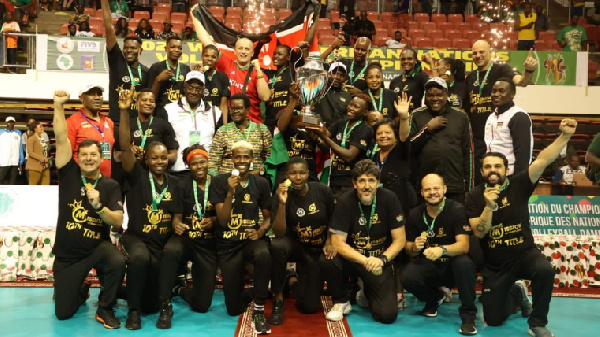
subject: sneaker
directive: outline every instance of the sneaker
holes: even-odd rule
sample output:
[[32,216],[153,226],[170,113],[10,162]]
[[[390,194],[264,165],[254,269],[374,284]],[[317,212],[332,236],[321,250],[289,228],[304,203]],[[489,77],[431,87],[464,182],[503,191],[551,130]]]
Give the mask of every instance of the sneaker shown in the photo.
[[264,311],[258,310],[254,310],[252,316],[252,326],[255,330],[257,334],[267,334],[271,333],[271,329],[265,318]]
[[531,301],[528,296],[527,286],[524,281],[520,280],[514,283],[512,293],[515,297],[516,302],[521,309],[521,313],[523,317],[529,317],[533,310]]
[[119,320],[115,317],[115,313],[113,308],[110,308],[98,307],[95,317],[97,321],[103,323],[104,327],[108,329],[117,329],[121,327]]
[[170,329],[171,327],[171,318],[173,314],[172,304],[166,301],[161,304],[161,307],[159,317],[156,323],[156,327],[159,329]]
[[275,325],[275,326],[284,324],[283,323],[283,314],[285,307],[285,301],[283,300],[276,300],[273,302],[273,306],[271,314],[268,321],[270,325]]
[[544,326],[537,326],[535,327],[530,327],[528,331],[528,334],[535,337],[554,337],[554,335],[549,329]]
[[451,303],[453,299],[453,297],[452,290],[446,287],[440,287],[440,290],[443,292],[444,296],[444,302],[447,303]]
[[344,316],[344,315],[349,314],[352,309],[351,305],[349,301],[342,303],[335,303],[328,313],[326,315],[326,319],[332,321],[339,321],[343,320]]
[[406,299],[403,293],[401,294],[397,294],[398,306],[398,311],[400,311],[404,310],[407,306]]
[[477,334],[477,331],[474,317],[466,317],[462,319],[462,323],[458,333],[460,333],[464,335],[473,335]]
[[436,317],[438,313],[438,309],[439,307],[444,301],[445,295],[441,292],[440,291],[440,296],[437,302],[431,303],[427,303],[421,313],[423,316],[428,317]]
[[140,314],[138,310],[130,309],[127,316],[125,328],[129,330],[136,330],[141,329],[141,319]]
[[178,284],[179,285],[175,285],[171,292],[171,297],[175,297],[180,296],[180,292],[182,288],[185,288],[185,286],[182,286]]
[[368,299],[367,299],[365,294],[364,289],[361,288],[357,293],[356,296],[356,304],[363,308],[368,308],[369,304]]

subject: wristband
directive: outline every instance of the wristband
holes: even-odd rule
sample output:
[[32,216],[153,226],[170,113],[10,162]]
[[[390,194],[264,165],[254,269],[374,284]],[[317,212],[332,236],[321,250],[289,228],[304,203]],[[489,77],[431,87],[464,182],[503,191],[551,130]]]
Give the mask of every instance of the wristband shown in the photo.
[[388,263],[389,261],[386,255],[382,254],[379,257],[379,259],[381,259],[384,265]]

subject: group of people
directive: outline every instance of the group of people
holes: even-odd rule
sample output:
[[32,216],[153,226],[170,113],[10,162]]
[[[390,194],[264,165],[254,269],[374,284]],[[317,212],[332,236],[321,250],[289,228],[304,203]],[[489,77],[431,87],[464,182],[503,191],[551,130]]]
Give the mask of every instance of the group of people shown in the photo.
[[[552,336],[546,325],[555,271],[535,246],[529,225],[528,199],[545,167],[556,159],[576,129],[576,121],[566,118],[560,125],[561,135],[532,162],[531,120],[513,101],[517,87],[529,84],[536,62],[529,56],[522,75],[505,65],[492,62],[489,43],[480,40],[473,45],[473,59],[478,68],[467,76],[450,58],[433,63],[433,78],[422,72],[416,51],[406,48],[401,55],[402,73],[385,89],[381,64],[367,62],[372,41],[365,37],[357,39],[352,60],[337,60],[329,65],[330,91],[313,107],[324,123],[303,129],[293,121],[301,105],[301,86],[293,81],[293,62],[303,62],[305,43],[293,49],[280,44],[272,57],[277,71],[262,70],[249,38],[236,41],[233,58],[221,53],[206,30],[193,16],[195,31],[203,45],[202,66],[189,67],[181,62],[182,42],[177,36],[167,39],[166,59],[148,67],[140,63],[141,38],[127,36],[120,47],[113,26],[106,24],[106,46],[109,59],[109,115],[101,112],[104,87],[93,83],[80,86],[81,109],[66,120],[63,108],[70,94],[58,89],[54,95],[55,164],[59,175],[59,216],[54,247],[55,313],[60,320],[72,317],[87,297],[88,284],[84,282],[90,268],[96,269],[102,288],[95,318],[109,329],[122,326],[113,309],[127,272],[124,294],[129,310],[125,323],[127,329],[141,329],[141,313],[159,313],[156,326],[164,330],[173,326],[172,296],[181,296],[195,312],[206,312],[211,306],[217,268],[221,272],[227,313],[238,316],[253,302],[252,321],[257,334],[270,333],[270,325],[282,325],[286,297],[291,290],[301,313],[317,313],[325,281],[334,304],[326,319],[338,321],[351,311],[351,300],[370,309],[374,321],[391,324],[405,305],[404,289],[424,301],[423,316],[437,317],[439,305],[451,295],[446,288],[458,287],[462,335],[476,335],[475,272],[484,274],[483,309],[487,325],[500,325],[518,308],[528,319],[530,333],[535,336]],[[267,176],[274,140],[283,139],[287,159]],[[331,165],[327,184],[319,183],[318,161],[330,153]],[[192,260],[193,288],[178,283],[180,268]],[[245,264],[252,265],[252,288],[244,289]],[[269,281],[274,300],[267,320],[263,307],[269,295]],[[533,306],[529,301],[522,278],[532,280]],[[102,0],[105,24],[112,21],[107,0]],[[123,200],[127,200],[128,224],[123,224]],[[296,262],[295,271],[286,271],[287,262]]]

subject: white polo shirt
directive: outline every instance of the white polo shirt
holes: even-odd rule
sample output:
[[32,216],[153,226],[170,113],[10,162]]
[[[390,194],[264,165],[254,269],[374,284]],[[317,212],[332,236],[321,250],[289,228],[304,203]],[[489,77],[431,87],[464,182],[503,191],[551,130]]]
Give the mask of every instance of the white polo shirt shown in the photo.
[[21,139],[21,131],[16,129],[10,131],[7,129],[0,129],[0,166],[17,166],[24,163],[24,152],[22,146]]

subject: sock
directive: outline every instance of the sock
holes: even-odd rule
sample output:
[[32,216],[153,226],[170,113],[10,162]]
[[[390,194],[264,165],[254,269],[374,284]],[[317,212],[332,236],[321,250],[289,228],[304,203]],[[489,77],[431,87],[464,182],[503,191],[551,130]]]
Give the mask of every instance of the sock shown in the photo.
[[255,303],[254,304],[254,311],[264,311],[264,305],[259,305]]

